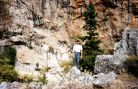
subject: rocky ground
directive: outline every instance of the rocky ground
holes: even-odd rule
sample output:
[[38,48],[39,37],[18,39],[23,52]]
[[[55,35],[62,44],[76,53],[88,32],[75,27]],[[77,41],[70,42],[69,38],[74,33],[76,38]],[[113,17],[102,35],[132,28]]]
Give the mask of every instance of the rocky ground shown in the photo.
[[[11,87],[11,89],[56,89],[98,89],[102,87],[105,89],[138,89],[137,83],[138,84],[137,78],[131,76],[127,74],[122,74],[118,75],[117,73],[120,73],[120,68],[122,68],[122,65],[126,59],[125,55],[138,55],[138,38],[137,29],[133,29],[137,27],[136,21],[137,17],[136,19],[133,13],[129,14],[127,10],[128,3],[124,0],[122,4],[119,1],[118,3],[110,2],[110,3],[117,7],[107,6],[107,4],[103,4],[105,0],[70,0],[70,6],[68,0],[58,1],[52,0],[30,0],[32,1],[26,0],[13,0],[10,4],[6,4],[4,9],[8,9],[8,15],[9,19],[3,20],[0,22],[7,21],[0,27],[0,31],[3,32],[0,42],[0,46],[5,46],[9,45],[17,49],[17,57],[15,68],[19,73],[19,74],[24,76],[26,74],[32,77],[42,75],[42,74],[35,70],[37,62],[39,63],[39,67],[43,69],[50,68],[50,71],[43,71],[43,74],[45,74],[49,82],[45,85],[42,84],[42,82],[37,83],[37,82],[26,83],[16,82],[10,83],[4,82],[0,84],[0,89],[9,89],[6,87]],[[77,68],[74,73],[70,70],[71,74],[64,75],[63,68],[61,68],[59,63],[62,61],[69,61],[72,57],[72,53],[71,49],[73,44],[74,39],[79,35],[85,35],[85,31],[83,30],[83,26],[85,23],[83,19],[82,14],[86,9],[87,6],[91,1],[94,5],[97,13],[98,13],[97,17],[98,25],[97,29],[99,34],[99,38],[101,41],[101,47],[105,50],[105,54],[110,54],[108,55],[103,55],[97,56],[96,63],[95,72],[100,74],[94,75],[83,75]],[[7,15],[3,13],[3,16]],[[5,28],[1,27],[4,25]],[[128,19],[131,17],[133,19]],[[125,30],[124,34],[122,32]],[[114,70],[114,72],[110,71]],[[110,74],[103,74],[108,73]]]

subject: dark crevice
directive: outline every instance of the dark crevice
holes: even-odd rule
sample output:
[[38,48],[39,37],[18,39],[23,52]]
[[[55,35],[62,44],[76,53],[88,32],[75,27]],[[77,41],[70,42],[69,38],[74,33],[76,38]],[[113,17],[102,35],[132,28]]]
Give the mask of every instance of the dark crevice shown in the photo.
[[106,7],[113,8],[114,9],[119,6],[117,6],[118,0],[112,0],[114,1],[110,0],[102,0],[102,4]]
[[[134,55],[138,55],[136,53],[136,48],[134,44],[130,45],[129,43],[130,39],[130,34],[128,32],[126,39],[127,45],[129,47],[127,47]],[[131,49],[132,46],[133,49]],[[134,41],[135,41],[135,40],[134,39]]]
[[11,41],[14,45],[26,45],[26,43],[22,41],[15,41],[17,42]]

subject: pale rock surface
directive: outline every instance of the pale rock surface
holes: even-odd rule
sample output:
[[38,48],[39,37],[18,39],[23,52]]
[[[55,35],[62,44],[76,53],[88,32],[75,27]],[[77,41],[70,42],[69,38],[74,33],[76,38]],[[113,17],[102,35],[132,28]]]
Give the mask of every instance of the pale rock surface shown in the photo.
[[11,86],[8,85],[10,84],[6,82],[2,82],[0,85],[0,89],[7,89]]
[[79,69],[74,66],[71,68],[70,75],[70,79],[72,80],[78,78],[80,76],[81,72]]
[[94,78],[93,84],[96,86],[105,87],[109,86],[111,82],[117,78],[117,75],[113,72],[111,72],[107,74],[100,73],[96,75],[93,76]]
[[122,37],[122,39],[117,43],[115,44],[114,49],[114,55],[138,55],[138,30],[130,28],[125,28],[127,29],[123,32]]
[[125,60],[126,62],[127,56],[125,55],[98,55],[96,58],[94,70],[95,73],[108,73],[112,71],[116,71],[114,72],[119,73],[122,69],[124,65]]

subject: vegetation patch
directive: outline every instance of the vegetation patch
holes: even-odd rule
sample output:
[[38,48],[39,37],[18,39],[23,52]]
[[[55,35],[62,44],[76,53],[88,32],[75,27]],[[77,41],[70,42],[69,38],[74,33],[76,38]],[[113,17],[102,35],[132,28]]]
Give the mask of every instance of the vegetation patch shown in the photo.
[[125,63],[127,71],[131,74],[133,74],[133,75],[138,77],[138,56],[132,55],[130,55],[127,59],[127,61]]
[[1,48],[0,51],[1,49],[0,58],[0,82],[1,82],[5,81],[10,82],[14,81],[18,79],[18,74],[16,70],[15,72],[14,66],[16,55],[16,50],[14,48],[10,47],[4,47],[6,48]]
[[64,73],[68,73],[73,65],[73,63],[70,59],[70,61],[64,61],[60,62],[60,67],[64,68]]
[[0,82],[7,81],[8,82],[12,82],[16,80],[18,80],[18,74],[15,70],[13,66],[7,64],[1,65],[0,63]]

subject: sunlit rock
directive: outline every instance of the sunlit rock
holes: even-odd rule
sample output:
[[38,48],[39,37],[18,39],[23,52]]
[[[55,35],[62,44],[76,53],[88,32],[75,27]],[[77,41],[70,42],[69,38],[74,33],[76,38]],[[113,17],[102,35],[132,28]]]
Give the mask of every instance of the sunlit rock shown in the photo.
[[9,89],[10,85],[10,84],[6,82],[2,82],[0,85],[0,89]]
[[123,32],[122,37],[122,39],[117,43],[115,44],[114,51],[114,55],[138,55],[138,30],[130,28],[128,28]]
[[98,55],[96,58],[94,70],[95,73],[108,73],[112,71],[116,71],[114,72],[119,73],[122,69],[124,65],[125,60],[126,62],[127,56],[125,55]]
[[71,68],[70,74],[70,78],[71,80],[74,79],[78,78],[80,76],[81,72],[79,69],[74,66]]
[[116,79],[117,75],[113,72],[111,72],[107,74],[100,73],[96,75],[93,76],[94,79],[93,84],[96,86],[101,87],[105,87],[109,86],[112,81]]

